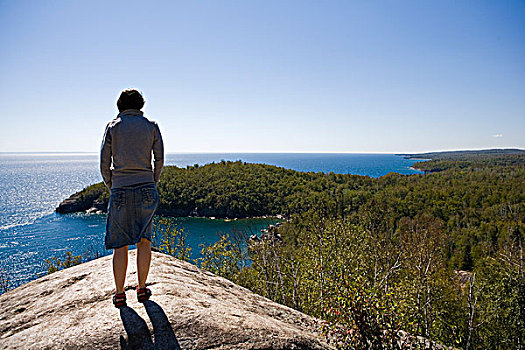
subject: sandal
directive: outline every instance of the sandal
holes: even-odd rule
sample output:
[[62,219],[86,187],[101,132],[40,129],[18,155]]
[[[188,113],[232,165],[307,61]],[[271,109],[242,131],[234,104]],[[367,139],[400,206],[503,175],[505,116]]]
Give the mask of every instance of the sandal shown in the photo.
[[150,289],[146,287],[144,288],[139,288],[137,285],[136,289],[138,302],[142,303],[143,302],[149,299],[152,294]]
[[127,306],[126,301],[126,296],[125,292],[121,292],[123,293],[115,293],[113,297],[113,303],[116,308],[119,308]]

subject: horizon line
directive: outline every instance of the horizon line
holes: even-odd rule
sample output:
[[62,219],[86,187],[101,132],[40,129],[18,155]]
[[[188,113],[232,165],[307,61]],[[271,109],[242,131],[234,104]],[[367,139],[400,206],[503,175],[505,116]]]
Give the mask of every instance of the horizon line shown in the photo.
[[[358,152],[352,151],[180,151],[178,152],[166,151],[165,154],[387,154],[400,155],[413,154],[436,153],[462,151],[477,151],[500,150],[512,150],[525,151],[525,150],[517,147],[505,147],[501,148],[489,148],[471,149],[467,148],[463,149],[448,149],[427,151],[409,152],[395,152],[389,151],[385,152],[377,151],[362,151]],[[57,155],[61,154],[68,155],[76,154],[91,155],[98,155],[100,152],[80,151],[0,151],[0,154],[53,154]]]

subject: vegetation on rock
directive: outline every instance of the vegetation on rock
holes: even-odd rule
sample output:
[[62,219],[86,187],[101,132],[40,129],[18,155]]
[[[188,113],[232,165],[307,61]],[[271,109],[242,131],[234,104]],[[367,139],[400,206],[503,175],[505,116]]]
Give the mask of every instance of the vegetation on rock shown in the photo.
[[63,260],[55,256],[51,258],[44,261],[48,265],[48,270],[47,274],[50,274],[60,270],[81,264],[83,260],[81,255],[73,256],[72,252],[67,251]]

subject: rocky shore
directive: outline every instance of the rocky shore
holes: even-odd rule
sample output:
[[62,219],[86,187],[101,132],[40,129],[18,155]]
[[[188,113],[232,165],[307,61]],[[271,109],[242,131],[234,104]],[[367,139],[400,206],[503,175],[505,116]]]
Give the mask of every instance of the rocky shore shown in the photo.
[[62,201],[56,209],[56,212],[61,214],[90,211],[93,212],[99,211],[102,212],[107,212],[108,203],[108,199],[102,199],[105,189],[105,188],[101,186],[93,191],[88,192],[88,193],[84,190],[78,192],[72,195],[68,198]]

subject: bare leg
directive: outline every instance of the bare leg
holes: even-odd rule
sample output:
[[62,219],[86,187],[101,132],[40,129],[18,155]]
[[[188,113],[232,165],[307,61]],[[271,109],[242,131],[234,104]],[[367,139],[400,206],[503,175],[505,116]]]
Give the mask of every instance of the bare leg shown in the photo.
[[113,258],[113,271],[117,293],[121,293],[124,292],[124,288],[128,259],[128,245],[120,248],[114,249]]
[[146,284],[147,277],[149,272],[151,257],[151,242],[143,237],[137,245],[137,264],[138,278],[139,288],[145,288]]

